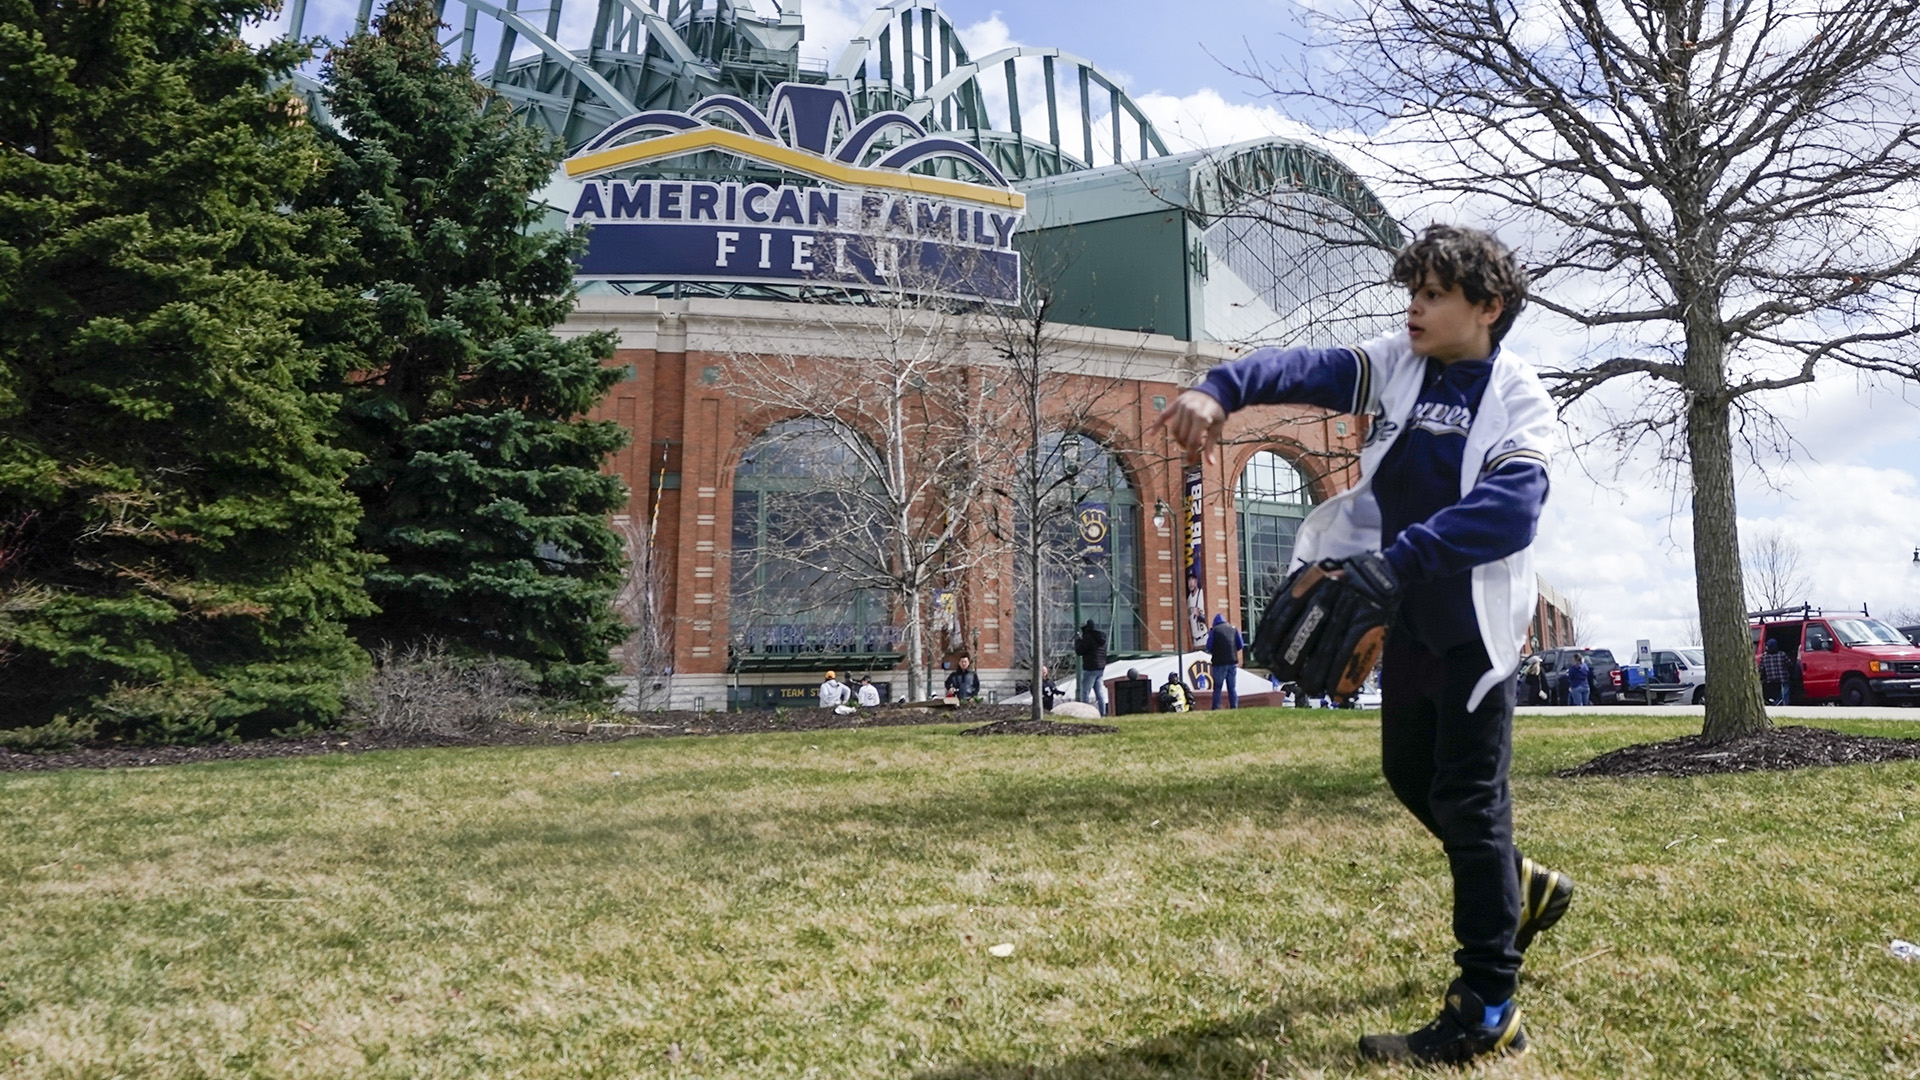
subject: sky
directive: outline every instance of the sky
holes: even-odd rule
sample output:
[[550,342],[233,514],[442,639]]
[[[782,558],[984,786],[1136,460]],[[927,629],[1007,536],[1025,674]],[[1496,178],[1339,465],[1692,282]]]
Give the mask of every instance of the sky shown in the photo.
[[[1800,548],[1812,602],[1833,609],[1865,606],[1877,616],[1920,607],[1920,389],[1864,382],[1845,370],[1827,372],[1816,384],[1760,399],[1795,439],[1790,457],[1742,469],[1737,493],[1743,535],[1774,528]],[[1174,151],[1269,135],[1312,136],[1308,118],[1287,115],[1228,68],[1252,52],[1270,62],[1291,56],[1306,0],[1216,0],[1204,5],[1126,0],[1047,0],[1023,4],[946,0],[942,6],[974,57],[1008,45],[1052,46],[1091,60],[1128,91]],[[1660,472],[1646,456],[1626,457],[1602,447],[1577,448],[1572,428],[1551,467],[1552,488],[1534,548],[1540,573],[1577,606],[1585,643],[1628,655],[1640,638],[1658,647],[1690,643],[1697,619],[1686,477]],[[831,61],[873,7],[857,0],[803,0],[807,34],[802,57]],[[1506,347],[1544,363],[1565,355],[1572,330],[1537,314],[1521,319]],[[309,0],[307,32],[337,36],[347,31],[356,5],[350,0]],[[570,0],[569,22],[592,18],[592,3]],[[1389,205],[1418,224],[1434,210]],[[1525,256],[1526,236],[1502,235]],[[1631,409],[1632,397],[1615,393],[1615,404]],[[541,0],[521,0],[522,11],[537,10]],[[1592,416],[1574,413],[1569,421],[1590,424]],[[774,0],[757,0],[756,8],[771,12]]]

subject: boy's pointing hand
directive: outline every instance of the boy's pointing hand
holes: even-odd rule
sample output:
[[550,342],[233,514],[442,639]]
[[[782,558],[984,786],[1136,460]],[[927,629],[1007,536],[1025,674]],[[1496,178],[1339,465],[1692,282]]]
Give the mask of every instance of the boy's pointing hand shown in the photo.
[[1187,390],[1176,397],[1158,416],[1146,435],[1164,428],[1185,450],[1201,452],[1208,463],[1217,462],[1217,446],[1222,441],[1226,412],[1220,403],[1210,395],[1198,390]]

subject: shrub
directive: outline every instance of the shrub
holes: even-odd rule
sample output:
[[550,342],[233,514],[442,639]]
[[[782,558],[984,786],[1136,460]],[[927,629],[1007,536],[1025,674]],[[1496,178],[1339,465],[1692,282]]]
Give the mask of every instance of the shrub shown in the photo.
[[35,753],[51,753],[67,750],[91,740],[97,732],[97,726],[89,720],[72,721],[62,714],[45,725],[11,729],[0,729],[0,747]]
[[447,736],[481,730],[509,720],[533,706],[531,673],[524,665],[498,658],[475,658],[456,655],[440,640],[429,640],[400,647],[384,643],[373,651],[374,671],[350,688],[348,717],[375,732],[410,736],[431,735]]

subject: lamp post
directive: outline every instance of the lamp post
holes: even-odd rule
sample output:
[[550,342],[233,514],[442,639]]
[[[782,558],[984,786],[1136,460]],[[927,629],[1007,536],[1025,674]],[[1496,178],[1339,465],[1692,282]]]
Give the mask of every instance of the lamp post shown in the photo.
[[[1188,621],[1187,602],[1182,584],[1182,594],[1177,599],[1175,614],[1176,634],[1175,640],[1176,650],[1175,669],[1177,673],[1182,671],[1186,649],[1184,643],[1190,631],[1186,625]],[[1153,522],[1157,530],[1165,530],[1174,519],[1172,508],[1164,498],[1156,497]],[[1184,575],[1176,574],[1176,578],[1184,582]]]

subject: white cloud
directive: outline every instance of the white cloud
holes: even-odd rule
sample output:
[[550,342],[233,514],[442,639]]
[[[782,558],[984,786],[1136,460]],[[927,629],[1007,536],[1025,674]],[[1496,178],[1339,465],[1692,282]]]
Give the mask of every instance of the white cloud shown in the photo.
[[1229,102],[1217,91],[1207,88],[1188,95],[1176,96],[1155,92],[1140,96],[1136,101],[1173,152],[1220,146],[1255,138],[1278,135],[1325,143],[1312,128],[1287,117],[1270,105],[1253,102]]
[[806,34],[798,50],[803,62],[830,65],[836,62],[849,41],[877,5],[849,0],[805,0],[802,11]]

